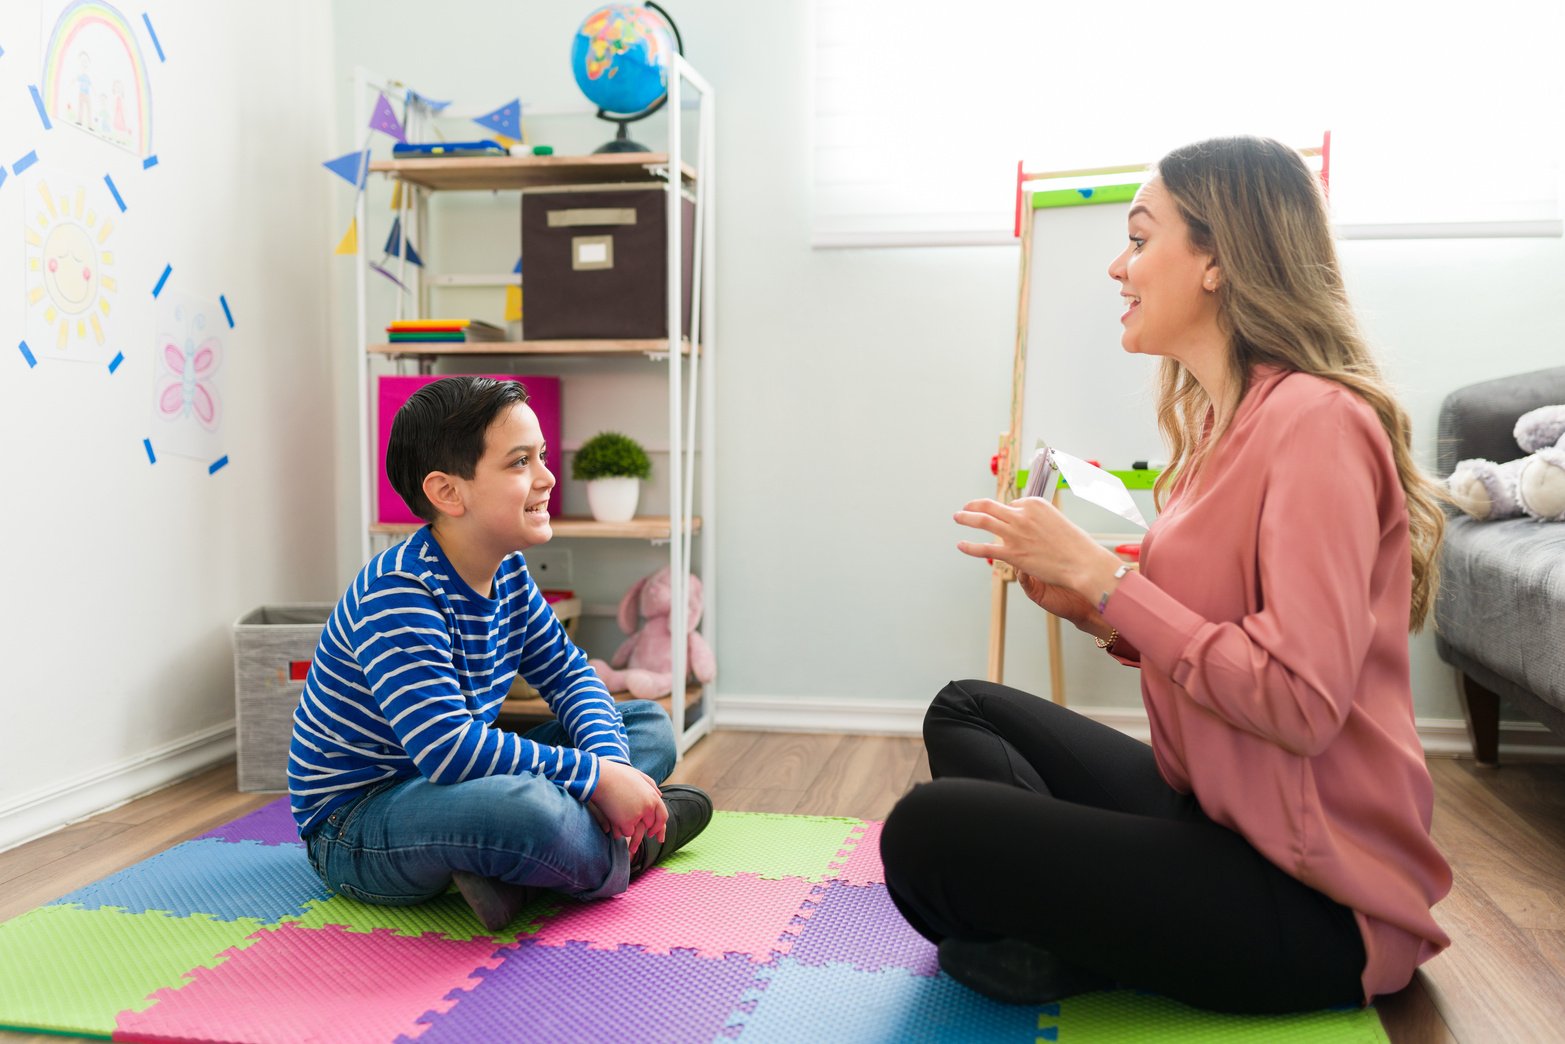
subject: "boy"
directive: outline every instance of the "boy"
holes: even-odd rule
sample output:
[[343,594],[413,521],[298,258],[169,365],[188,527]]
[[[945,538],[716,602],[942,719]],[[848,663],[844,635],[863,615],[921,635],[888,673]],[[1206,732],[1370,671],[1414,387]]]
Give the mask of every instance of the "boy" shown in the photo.
[[[555,481],[547,466],[539,425],[519,382],[455,376],[431,383],[415,393],[394,417],[385,460],[390,484],[428,525],[367,563],[339,602],[324,629],[294,719],[289,765],[291,807],[313,867],[332,890],[369,903],[407,905],[441,895],[453,881],[488,930],[500,929],[541,887],[586,899],[618,894],[632,876],[683,846],[709,823],[712,803],[700,789],[679,784],[660,788],[676,758],[671,722],[654,702],[615,703],[546,604],[518,552],[552,538],[547,503]],[[558,719],[520,736],[492,724],[517,673],[538,689]]]

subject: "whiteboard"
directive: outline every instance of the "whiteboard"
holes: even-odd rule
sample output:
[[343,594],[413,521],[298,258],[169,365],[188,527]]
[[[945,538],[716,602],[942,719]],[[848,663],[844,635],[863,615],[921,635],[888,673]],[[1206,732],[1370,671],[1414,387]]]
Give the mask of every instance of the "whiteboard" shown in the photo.
[[[1155,384],[1161,358],[1127,353],[1120,344],[1122,304],[1118,283],[1108,277],[1109,264],[1125,245],[1129,202],[1039,209],[1032,213],[1030,274],[1026,297],[1026,364],[1017,466],[1024,468],[1039,440],[1112,470],[1127,469],[1137,460],[1165,460],[1168,454],[1156,425]],[[1060,504],[1077,522],[1094,531],[1130,532],[1131,524],[1065,493]],[[1146,520],[1153,518],[1150,494],[1135,494]]]

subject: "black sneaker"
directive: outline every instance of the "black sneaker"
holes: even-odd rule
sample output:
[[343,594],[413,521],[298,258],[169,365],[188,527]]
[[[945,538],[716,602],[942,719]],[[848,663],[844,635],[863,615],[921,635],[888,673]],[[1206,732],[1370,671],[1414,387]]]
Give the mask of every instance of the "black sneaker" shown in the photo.
[[947,937],[938,944],[938,964],[942,971],[961,984],[991,999],[1010,1004],[1035,1005],[1048,1003],[1081,993],[1110,988],[1115,983],[1107,977],[1066,965],[1046,949],[1020,939],[1009,938],[981,941]]
[[537,897],[542,889],[514,884],[497,878],[489,878],[466,871],[452,871],[453,882],[483,926],[490,931],[498,931],[510,923],[528,905]]
[[659,787],[668,810],[664,841],[660,842],[650,836],[646,837],[631,860],[630,871],[633,877],[654,865],[681,848],[705,829],[711,820],[713,809],[710,797],[702,790],[691,785],[673,784]]

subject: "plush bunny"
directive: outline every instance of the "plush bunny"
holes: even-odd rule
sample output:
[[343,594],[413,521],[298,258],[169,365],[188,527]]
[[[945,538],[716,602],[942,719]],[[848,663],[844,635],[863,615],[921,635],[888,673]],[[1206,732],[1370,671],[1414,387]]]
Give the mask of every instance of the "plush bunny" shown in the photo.
[[[672,638],[671,634],[672,586],[670,568],[663,568],[637,581],[625,594],[619,604],[618,621],[621,630],[630,635],[612,655],[611,665],[595,658],[589,662],[611,692],[628,690],[635,698],[650,699],[668,695],[672,692]],[[702,587],[699,579],[693,575],[689,577],[687,665],[689,672],[704,685],[715,677],[715,659],[713,651],[696,628],[702,614]],[[636,628],[638,612],[645,622]]]
[[1525,514],[1539,521],[1565,521],[1565,405],[1548,405],[1529,411],[1518,419],[1514,431],[1518,445],[1530,455],[1499,464],[1480,458],[1459,461],[1447,481],[1447,486],[1459,507],[1473,517],[1482,520],[1514,517]]

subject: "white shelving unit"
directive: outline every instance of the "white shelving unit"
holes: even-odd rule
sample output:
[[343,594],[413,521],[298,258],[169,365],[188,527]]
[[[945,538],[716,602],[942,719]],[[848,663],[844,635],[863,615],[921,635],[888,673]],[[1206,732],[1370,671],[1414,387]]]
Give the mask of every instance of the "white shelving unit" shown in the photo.
[[[667,337],[648,340],[578,340],[417,344],[372,342],[369,311],[367,193],[358,196],[357,332],[359,501],[363,535],[361,558],[368,559],[375,541],[395,542],[417,527],[374,523],[373,488],[378,469],[374,454],[371,362],[391,358],[429,374],[441,358],[461,355],[603,360],[643,357],[667,371],[669,464],[662,479],[669,507],[668,515],[635,518],[625,523],[602,523],[585,516],[554,519],[554,537],[649,541],[667,547],[676,607],[688,603],[688,573],[694,568],[702,580],[705,607],[702,633],[715,647],[716,565],[713,540],[715,495],[714,367],[715,243],[715,92],[684,58],[676,56],[669,76],[665,151],[571,156],[447,157],[372,162],[368,174],[401,182],[400,225],[416,244],[429,243],[429,196],[436,192],[487,191],[630,182],[663,186],[667,203]],[[681,753],[710,729],[715,709],[715,684],[676,686],[667,703]],[[504,285],[486,277],[439,276],[398,258],[394,272],[410,292],[399,296],[397,319],[428,316],[432,286]],[[691,336],[681,338],[682,258],[681,188],[695,197],[694,283],[691,289]],[[355,74],[356,126],[367,126],[377,84],[389,82],[359,69]],[[673,678],[688,677],[686,613],[672,613]],[[698,104],[694,156],[682,148],[688,102]],[[702,713],[692,721],[691,710],[699,704]]]

